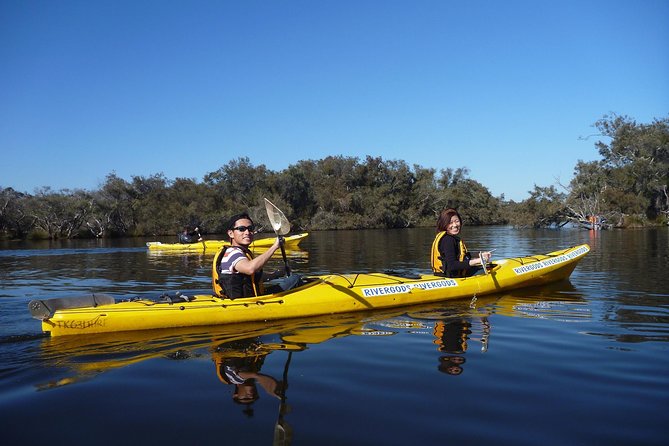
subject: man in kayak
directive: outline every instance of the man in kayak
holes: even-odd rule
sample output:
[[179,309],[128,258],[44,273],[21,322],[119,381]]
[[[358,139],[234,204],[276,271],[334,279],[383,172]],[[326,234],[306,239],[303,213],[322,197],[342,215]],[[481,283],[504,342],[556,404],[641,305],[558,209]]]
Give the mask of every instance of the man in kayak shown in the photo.
[[263,267],[280,246],[279,237],[265,252],[254,258],[249,248],[253,241],[255,228],[253,221],[246,212],[232,216],[227,224],[227,233],[230,239],[231,246],[225,248],[215,256],[214,264],[215,269],[214,288],[217,292],[217,283],[220,287],[220,292],[230,299],[245,297],[258,296],[264,294],[263,277]]
[[491,252],[480,252],[478,258],[472,258],[471,254],[468,252],[464,243],[459,236],[462,225],[462,220],[457,210],[450,208],[446,208],[441,212],[437,222],[437,234],[433,243],[431,253],[431,261],[433,272],[439,275],[444,275],[451,278],[460,277],[467,277],[473,275],[482,270],[482,258],[487,264],[491,257]]
[[189,226],[186,226],[180,234],[178,234],[179,243],[185,244],[199,242],[203,240],[199,232],[199,228],[197,226],[192,232]]

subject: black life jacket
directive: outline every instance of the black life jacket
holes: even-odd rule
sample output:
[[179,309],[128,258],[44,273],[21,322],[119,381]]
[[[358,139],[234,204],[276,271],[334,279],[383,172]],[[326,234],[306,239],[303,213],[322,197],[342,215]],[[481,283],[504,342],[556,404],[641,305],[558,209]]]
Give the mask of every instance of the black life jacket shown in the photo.
[[[224,246],[215,254],[212,266],[212,282],[214,294],[220,297],[226,297],[232,299],[243,297],[261,296],[264,292],[263,285],[261,280],[262,276],[262,269],[251,275],[239,273],[233,274],[224,274],[220,273],[220,267],[221,261],[226,250],[232,248],[232,246]],[[253,258],[250,252],[243,250],[248,259],[252,260]]]
[[[441,231],[436,235],[432,245],[431,254],[431,265],[434,274],[442,275],[447,274],[446,267],[440,252],[439,251],[439,244],[442,238],[446,235],[446,231]],[[459,238],[459,261],[462,262],[469,257],[467,249],[463,241]],[[466,274],[467,270],[463,270],[460,274],[464,277]]]

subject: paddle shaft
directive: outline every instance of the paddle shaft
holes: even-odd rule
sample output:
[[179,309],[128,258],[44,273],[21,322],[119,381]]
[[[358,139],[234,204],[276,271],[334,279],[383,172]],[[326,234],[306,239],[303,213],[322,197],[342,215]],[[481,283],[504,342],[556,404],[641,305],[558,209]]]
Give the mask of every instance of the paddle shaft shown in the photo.
[[287,258],[285,251],[284,244],[284,240],[282,236],[278,236],[280,239],[280,247],[283,259],[285,266],[286,276],[290,276],[291,275],[291,271],[288,263]]
[[483,254],[482,252],[479,252],[479,256],[482,268],[483,268],[485,275],[489,274],[488,273],[486,262],[484,259]]
[[[479,256],[483,270],[486,275],[489,274],[486,261],[485,261],[483,256],[483,252],[479,252]],[[492,252],[491,253],[496,250],[494,249],[492,249],[488,252]]]

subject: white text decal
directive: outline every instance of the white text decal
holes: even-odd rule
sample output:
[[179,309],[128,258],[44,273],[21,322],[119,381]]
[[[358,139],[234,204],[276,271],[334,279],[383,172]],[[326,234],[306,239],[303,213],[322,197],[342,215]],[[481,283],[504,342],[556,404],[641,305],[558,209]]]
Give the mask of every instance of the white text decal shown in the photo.
[[365,297],[371,297],[385,295],[408,293],[414,288],[425,290],[436,289],[440,288],[453,287],[457,286],[457,282],[452,279],[444,279],[439,280],[415,283],[378,286],[376,287],[362,288],[362,295]]
[[589,251],[588,247],[583,246],[569,253],[565,254],[552,258],[543,260],[525,265],[514,268],[513,267],[513,271],[518,275],[519,275],[538,270],[552,266],[558,264],[566,262],[585,253]]

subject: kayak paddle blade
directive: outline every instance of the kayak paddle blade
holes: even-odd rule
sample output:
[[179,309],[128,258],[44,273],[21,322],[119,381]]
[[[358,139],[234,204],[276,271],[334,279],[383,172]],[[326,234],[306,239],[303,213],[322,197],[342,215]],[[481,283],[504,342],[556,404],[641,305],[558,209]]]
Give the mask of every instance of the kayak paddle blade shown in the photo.
[[277,235],[287,235],[290,231],[290,224],[283,212],[270,201],[264,197],[266,210],[271,226],[272,224],[273,229]]

